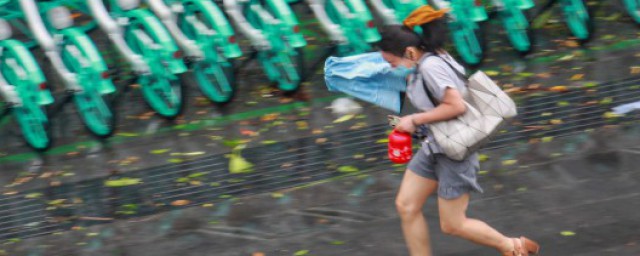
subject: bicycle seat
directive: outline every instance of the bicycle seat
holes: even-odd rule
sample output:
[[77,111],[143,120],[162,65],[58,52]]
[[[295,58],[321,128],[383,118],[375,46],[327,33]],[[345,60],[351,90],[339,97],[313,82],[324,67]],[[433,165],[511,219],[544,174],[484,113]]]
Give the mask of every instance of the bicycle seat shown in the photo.
[[140,0],[117,0],[117,3],[120,8],[124,11],[127,11],[132,10],[138,8],[140,4]]
[[12,30],[11,27],[7,21],[3,19],[0,19],[0,40],[5,40],[11,38],[12,34]]
[[49,21],[53,27],[59,30],[67,28],[73,26],[73,20],[71,16],[71,13],[68,8],[61,6],[50,9],[47,13],[47,17]]

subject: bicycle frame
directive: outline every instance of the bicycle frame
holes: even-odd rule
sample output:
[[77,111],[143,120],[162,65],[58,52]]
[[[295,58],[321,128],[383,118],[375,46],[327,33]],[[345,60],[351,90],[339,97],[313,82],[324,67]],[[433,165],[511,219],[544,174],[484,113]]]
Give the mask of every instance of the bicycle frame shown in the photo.
[[311,9],[319,21],[323,29],[337,46],[337,54],[340,56],[352,55],[361,53],[372,50],[371,44],[380,40],[381,36],[375,27],[372,16],[365,3],[361,0],[307,0]]

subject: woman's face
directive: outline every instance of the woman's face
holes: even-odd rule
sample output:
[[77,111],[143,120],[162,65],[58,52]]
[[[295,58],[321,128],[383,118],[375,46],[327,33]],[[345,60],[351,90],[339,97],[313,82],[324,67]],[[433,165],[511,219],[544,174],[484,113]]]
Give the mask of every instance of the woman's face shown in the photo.
[[394,68],[398,67],[402,65],[408,68],[412,68],[414,64],[414,61],[404,57],[400,57],[390,53],[389,52],[381,51],[381,54],[384,60],[388,62]]

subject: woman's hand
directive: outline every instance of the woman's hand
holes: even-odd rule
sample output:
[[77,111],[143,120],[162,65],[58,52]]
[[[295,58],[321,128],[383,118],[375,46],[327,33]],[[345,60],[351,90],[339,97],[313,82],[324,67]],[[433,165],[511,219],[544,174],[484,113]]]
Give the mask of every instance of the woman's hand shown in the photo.
[[416,128],[416,127],[413,120],[413,116],[411,115],[408,115],[401,117],[400,120],[396,126],[395,129],[401,132],[405,132],[411,134],[415,132]]

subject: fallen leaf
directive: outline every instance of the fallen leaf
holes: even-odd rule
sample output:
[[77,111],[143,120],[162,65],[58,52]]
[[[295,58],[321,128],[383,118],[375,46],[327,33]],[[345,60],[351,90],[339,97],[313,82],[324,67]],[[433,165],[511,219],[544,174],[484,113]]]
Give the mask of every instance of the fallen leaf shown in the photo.
[[141,136],[137,133],[130,133],[124,132],[120,132],[116,134],[117,136],[128,137],[134,137]]
[[569,47],[574,48],[579,46],[579,43],[577,41],[573,40],[566,40],[565,42],[565,46]]
[[478,157],[479,162],[484,162],[488,160],[489,158],[489,156],[485,154],[480,154]]
[[345,115],[333,121],[333,123],[341,123],[349,120],[354,118],[356,116],[354,115]]
[[331,241],[330,244],[333,245],[342,245],[346,243],[343,241],[333,240],[335,241]]
[[191,202],[188,200],[176,200],[170,203],[172,204],[170,205],[175,206],[183,206],[188,204]]
[[212,207],[215,205],[211,203],[205,203],[201,205],[203,206],[201,207],[208,208]]
[[124,177],[126,178],[122,178],[113,180],[109,180],[105,181],[105,186],[110,187],[120,187],[127,186],[136,185],[141,183],[141,179],[137,178],[130,178]]
[[640,66],[632,66],[634,67],[630,67],[630,73],[633,74],[640,74]]
[[488,70],[483,72],[485,73],[485,74],[489,76],[495,76],[499,75],[499,72],[497,71],[492,70]]
[[338,171],[341,172],[349,173],[353,172],[357,172],[360,170],[356,167],[352,166],[340,166],[339,168],[338,166]]
[[39,198],[44,194],[36,192],[34,193],[30,193],[24,196],[26,197],[24,198],[33,199]]
[[328,139],[326,138],[317,138],[315,142],[317,143],[315,144],[322,144],[326,142],[327,142]]
[[569,91],[569,90],[567,86],[554,86],[550,88],[549,87],[549,91],[556,92],[565,92]]
[[565,101],[561,101],[557,102],[557,105],[561,107],[569,106],[570,104],[569,102]]
[[296,121],[296,125],[299,130],[305,130],[309,129],[309,125],[308,122],[304,121]]
[[584,75],[585,74],[577,74],[573,75],[570,79],[570,80],[575,81],[583,79]]
[[181,163],[184,161],[181,159],[174,158],[166,160],[170,163],[174,163],[176,164]]
[[535,76],[542,78],[547,78],[551,77],[551,74],[547,72],[543,72],[545,73],[540,73]]
[[611,97],[606,97],[602,99],[602,101],[601,99],[599,103],[603,105],[610,104],[613,102],[613,98]]
[[312,135],[313,134],[315,135],[324,133],[324,131],[320,129],[313,129],[312,131]]
[[384,139],[380,139],[375,142],[381,144],[387,143],[389,142],[388,138],[382,138]]
[[259,134],[256,132],[251,130],[245,129],[240,129],[240,133],[243,135],[248,136],[256,136]]
[[513,159],[511,160],[506,160],[502,161],[502,165],[507,166],[513,165],[517,163],[517,160],[513,160]]
[[308,255],[310,251],[308,250],[301,250],[296,252],[295,251],[294,256],[301,256]]
[[265,256],[265,254],[261,252],[256,252],[252,253],[252,256]]
[[167,152],[171,150],[169,149],[156,149],[158,150],[153,150],[149,152],[152,154],[162,154]]
[[280,113],[271,113],[266,115],[261,118],[261,121],[267,122],[268,121],[272,121],[278,118],[279,114]]
[[561,124],[564,122],[560,119],[551,119],[549,122],[550,124],[555,125]]
[[261,142],[261,144],[266,145],[276,144],[278,142],[274,140],[265,140]]
[[559,233],[563,236],[574,236],[577,234],[571,231],[563,231]]
[[541,141],[546,143],[547,142],[551,142],[553,139],[553,137],[547,136],[549,137],[545,137],[541,138]]
[[284,194],[283,193],[275,192],[271,194],[271,197],[276,198],[280,198],[284,197]]
[[607,112],[603,114],[603,117],[606,119],[610,119],[620,117],[624,115],[613,113],[615,112]]

